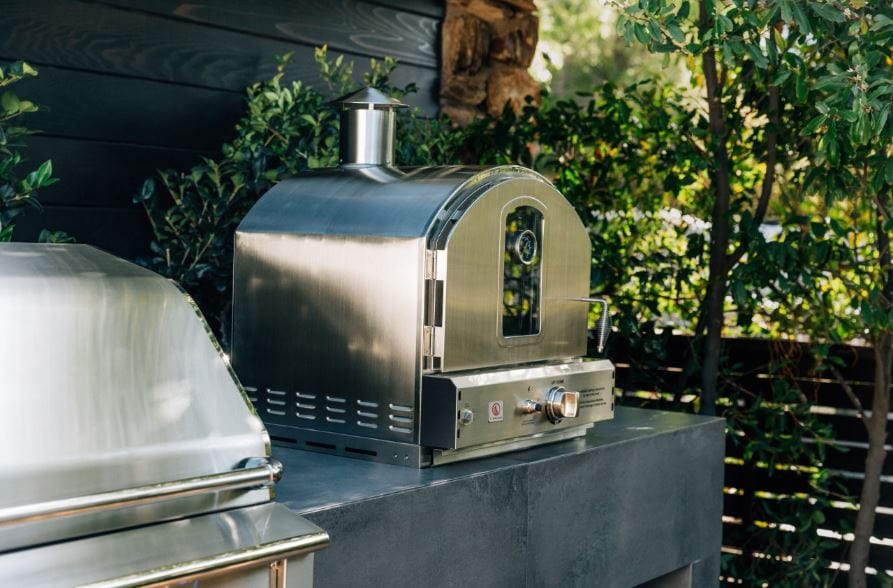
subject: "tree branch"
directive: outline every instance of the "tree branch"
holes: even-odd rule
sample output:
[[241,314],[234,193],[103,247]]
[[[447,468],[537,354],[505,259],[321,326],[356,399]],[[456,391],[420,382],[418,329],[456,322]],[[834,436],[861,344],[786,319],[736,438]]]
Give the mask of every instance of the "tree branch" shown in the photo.
[[856,409],[863,424],[866,428],[867,431],[869,427],[869,418],[862,405],[859,399],[848,382],[846,382],[842,375],[836,367],[831,364],[830,369],[833,374],[836,381],[844,391],[850,401]]

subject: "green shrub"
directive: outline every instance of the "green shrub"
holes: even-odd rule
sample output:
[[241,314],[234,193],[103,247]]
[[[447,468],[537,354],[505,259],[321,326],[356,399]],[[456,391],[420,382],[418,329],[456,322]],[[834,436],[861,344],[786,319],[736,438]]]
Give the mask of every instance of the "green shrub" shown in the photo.
[[[33,102],[21,99],[9,90],[0,93],[0,241],[11,241],[14,228],[14,219],[25,212],[29,208],[40,208],[36,195],[38,190],[53,184],[58,180],[52,177],[52,164],[50,160],[43,162],[35,169],[20,176],[17,168],[25,161],[19,150],[25,147],[24,138],[33,132],[18,124],[18,118],[25,114],[35,112],[39,109]],[[30,76],[37,76],[37,70],[23,62],[16,62],[4,69],[0,67],[0,90]],[[41,235],[42,240],[65,240],[64,234],[44,231]]]

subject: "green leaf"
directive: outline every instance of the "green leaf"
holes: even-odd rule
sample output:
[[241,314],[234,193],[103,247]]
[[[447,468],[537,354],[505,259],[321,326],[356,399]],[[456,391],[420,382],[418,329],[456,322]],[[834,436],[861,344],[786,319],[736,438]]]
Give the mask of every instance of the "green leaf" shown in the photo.
[[37,186],[40,187],[45,186],[50,179],[52,175],[52,164],[51,160],[47,160],[40,165],[37,171]]
[[7,91],[0,96],[0,106],[8,113],[15,113],[19,111],[20,102],[16,95]]
[[145,202],[151,199],[155,190],[155,179],[150,177],[144,181],[138,193],[133,198],[134,203]]
[[875,32],[881,29],[889,26],[893,26],[893,20],[883,14],[876,14],[874,17],[874,21],[869,30],[872,32]]
[[809,121],[804,128],[800,131],[800,136],[806,136],[812,134],[822,125],[826,122],[828,116],[822,115],[818,115]]
[[782,68],[778,70],[770,83],[771,86],[780,86],[791,77],[791,73],[790,69]]
[[812,33],[810,22],[807,16],[803,11],[797,2],[793,2],[792,7],[795,21],[802,34],[807,35]]
[[746,45],[746,49],[754,62],[760,69],[764,69],[768,66],[768,62],[767,58],[763,54],[759,47],[752,43]]
[[830,164],[835,165],[839,164],[839,146],[836,137],[828,133],[825,137],[825,153]]
[[661,43],[663,40],[663,35],[659,27],[658,23],[653,20],[648,20],[648,31],[651,38],[655,43]]
[[741,306],[745,305],[747,301],[747,297],[746,286],[742,281],[738,280],[732,284],[732,295],[736,305]]
[[730,66],[734,66],[735,60],[734,56],[729,43],[723,43],[721,47],[722,59],[725,64]]
[[888,119],[890,108],[886,107],[879,112],[873,117],[872,133],[877,136],[881,135],[884,128]]
[[806,78],[804,72],[801,70],[799,70],[796,75],[795,84],[795,91],[797,100],[801,103],[805,103],[807,99],[808,95],[808,90],[806,84]]
[[647,45],[650,41],[649,35],[644,26],[638,23],[634,23],[634,34],[636,39],[642,44]]
[[794,19],[792,12],[791,5],[789,0],[780,0],[779,5],[780,5],[781,15],[782,20],[786,23],[791,23]]
[[671,22],[666,26],[675,42],[681,43],[685,40],[685,36],[683,31],[676,22]]
[[840,23],[845,22],[846,19],[843,13],[830,5],[813,1],[808,3],[811,10],[820,17],[828,21]]
[[885,180],[888,184],[893,185],[893,159],[888,159],[886,163],[885,170]]
[[720,31],[726,33],[731,32],[734,28],[734,23],[729,17],[724,14],[719,14],[717,21]]

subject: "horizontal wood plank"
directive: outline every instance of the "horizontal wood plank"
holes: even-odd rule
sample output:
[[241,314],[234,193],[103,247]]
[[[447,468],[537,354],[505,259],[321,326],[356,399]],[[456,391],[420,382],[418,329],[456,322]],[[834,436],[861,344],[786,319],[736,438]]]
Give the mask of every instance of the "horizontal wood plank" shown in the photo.
[[195,150],[216,151],[222,143],[232,137],[234,124],[243,111],[244,97],[238,93],[177,85],[132,78],[123,78],[88,72],[52,67],[42,67],[39,77],[22,80],[16,87],[17,93],[44,106],[45,110],[28,116],[26,124],[47,134],[64,137]]
[[232,138],[234,125],[244,111],[245,98],[241,93],[175,85],[139,79],[114,77],[100,74],[54,67],[43,67],[38,77],[24,80],[16,86],[17,93],[46,107],[44,111],[28,116],[27,126],[55,136],[204,151],[218,151],[222,143]]
[[314,46],[327,45],[332,49],[370,57],[392,56],[405,63],[437,68],[439,51],[437,45],[439,18],[421,15],[401,9],[357,0],[303,0],[297,3],[278,0],[226,0],[184,3],[179,0],[154,0],[150,2],[135,0],[101,0],[106,4],[129,8],[142,13],[156,14],[233,31],[241,31],[268,38]]
[[46,206],[42,212],[32,211],[16,219],[14,241],[36,241],[41,229],[60,230],[67,232],[79,242],[93,245],[125,258],[132,259],[148,254],[148,246],[151,240],[151,232],[144,210],[135,206],[127,208],[75,207],[61,206]]
[[387,6],[414,13],[440,18],[444,16],[446,2],[443,0],[371,0],[370,3],[383,6]]
[[[187,169],[199,161],[202,156],[214,153],[95,141],[89,141],[42,135],[36,135],[28,138],[27,148],[23,152],[33,166],[47,159],[52,161],[55,176],[59,182],[40,191],[39,200],[46,205],[74,205],[82,207],[131,207],[132,198],[146,178],[154,175],[157,170],[166,168]],[[31,169],[26,162],[22,169]]]

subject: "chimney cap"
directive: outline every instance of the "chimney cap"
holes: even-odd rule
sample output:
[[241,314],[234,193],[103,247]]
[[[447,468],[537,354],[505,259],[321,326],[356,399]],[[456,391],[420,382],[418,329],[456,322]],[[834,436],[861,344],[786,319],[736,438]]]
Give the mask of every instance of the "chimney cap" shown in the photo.
[[338,105],[345,109],[364,109],[389,110],[407,107],[407,105],[396,99],[390,97],[376,89],[367,87],[334,100],[332,104]]

